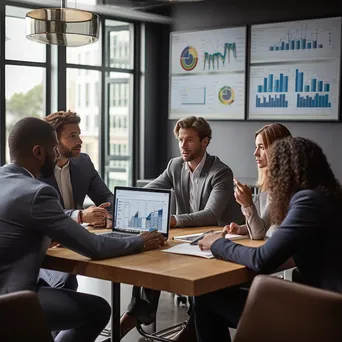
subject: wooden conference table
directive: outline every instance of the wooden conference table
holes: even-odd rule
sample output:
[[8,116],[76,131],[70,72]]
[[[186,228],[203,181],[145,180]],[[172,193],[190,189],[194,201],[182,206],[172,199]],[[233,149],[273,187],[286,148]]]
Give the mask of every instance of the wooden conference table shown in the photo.
[[[216,259],[207,259],[198,257],[165,253],[160,250],[155,250],[128,256],[94,261],[65,248],[51,248],[48,252],[43,264],[45,268],[111,281],[112,285],[112,342],[120,342],[120,283],[124,283],[191,296],[195,296],[207,293],[251,280],[256,275],[244,266]],[[173,236],[204,232],[213,229],[219,231],[220,227],[198,227],[194,228],[170,229],[170,238],[163,248],[168,248],[180,243],[172,240]],[[235,242],[248,246],[257,247],[262,245],[265,241],[244,239]]]

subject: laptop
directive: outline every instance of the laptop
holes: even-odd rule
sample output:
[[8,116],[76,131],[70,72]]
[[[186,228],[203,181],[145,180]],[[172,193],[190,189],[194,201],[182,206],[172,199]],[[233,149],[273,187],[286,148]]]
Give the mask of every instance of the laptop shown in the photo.
[[106,233],[113,237],[122,238],[134,236],[147,231],[155,229],[168,240],[169,234],[170,206],[171,204],[171,190],[161,189],[153,189],[129,187],[119,186],[114,187],[113,218],[112,232]]

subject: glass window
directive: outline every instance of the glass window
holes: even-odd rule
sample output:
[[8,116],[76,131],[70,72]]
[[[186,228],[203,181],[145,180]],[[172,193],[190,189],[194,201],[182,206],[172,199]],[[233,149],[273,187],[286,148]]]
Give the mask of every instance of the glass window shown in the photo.
[[86,83],[85,88],[85,107],[88,107],[89,106],[89,102],[90,88],[90,84],[88,83]]
[[[95,66],[100,66],[102,57],[101,50],[101,30],[100,32],[100,36],[98,41],[92,44],[87,45],[78,47],[77,48],[73,47],[66,47],[67,53],[67,63],[73,64],[77,64]],[[84,72],[88,74],[88,70]]]
[[119,104],[119,84],[115,84],[114,87],[114,106],[118,106]]
[[6,19],[5,23],[6,27],[6,40],[5,47],[6,51],[5,58],[11,60],[20,60],[38,62],[46,62],[46,45],[33,42],[26,38],[26,33],[25,14],[30,11],[29,9],[10,6],[6,6]]
[[116,105],[115,100],[116,96],[115,95],[115,90],[116,90],[115,86],[111,86],[110,89],[110,95],[111,107],[114,107]]
[[[17,66],[7,65],[5,71],[6,89],[5,87],[6,105],[6,134],[7,136],[14,124],[19,120],[27,116],[38,117],[43,117],[45,114],[45,68],[22,66]],[[6,158],[9,162],[8,148],[6,146]],[[21,82],[17,82],[20,78]]]
[[94,85],[94,104],[98,106],[100,105],[101,99],[100,87],[99,82],[96,82]]
[[128,175],[130,170],[129,171],[130,162],[128,161],[119,161],[111,160],[108,168],[109,172],[107,172],[107,183],[110,189],[114,189],[115,186],[125,186],[129,185],[129,183],[127,175]]
[[[81,138],[83,142],[82,150],[90,156],[97,170],[99,166],[99,143],[98,145],[99,137],[99,126],[91,123],[98,121],[99,113],[99,106],[96,100],[89,102],[90,91],[90,87],[94,87],[96,83],[100,83],[101,72],[93,70],[89,70],[89,75],[87,76],[83,75],[82,77],[78,76],[78,69],[68,68],[67,71],[67,108],[77,113],[81,118],[80,129],[81,127]],[[81,93],[79,97],[87,99],[85,101],[80,103],[76,98],[76,89],[80,89]],[[87,100],[88,101],[88,105],[84,106],[84,105]],[[86,84],[84,87],[80,85]],[[87,83],[85,81],[86,78]]]
[[[113,143],[118,143],[117,138],[118,136],[122,136],[126,139],[120,142],[128,145],[128,141],[129,137],[127,128],[130,108],[129,107],[129,90],[131,85],[132,75],[123,73],[110,73],[109,86],[109,94],[110,98],[109,101],[110,105],[109,112],[110,115],[109,120],[109,127],[115,128],[115,132],[111,133],[110,136],[112,141],[110,145],[111,147]],[[110,152],[111,155],[117,153],[112,150]],[[126,101],[122,101],[123,97],[126,97]]]
[[78,89],[78,93],[77,95],[78,101],[78,105],[80,108],[82,101],[81,103],[82,97],[82,85],[80,84],[77,85]]
[[[130,137],[128,127],[131,111],[129,98],[132,85],[133,75],[126,73],[119,73],[111,72],[107,81],[109,84],[109,108],[109,141],[109,154],[111,158],[107,167],[106,168],[106,182],[112,186],[123,184],[129,184],[130,180],[130,176],[131,158],[126,151],[129,151],[130,141]],[[128,157],[123,160],[116,160],[115,156]],[[127,101],[123,101],[123,99],[127,94]]]
[[[87,115],[85,116],[86,122],[86,130],[89,131],[90,123],[90,119],[89,115]],[[89,144],[85,144],[86,148],[89,147]]]
[[133,69],[133,49],[131,48],[133,39],[133,24],[126,23],[112,20],[106,20],[106,31],[109,36],[109,42],[107,50],[107,66],[116,68],[129,69]]

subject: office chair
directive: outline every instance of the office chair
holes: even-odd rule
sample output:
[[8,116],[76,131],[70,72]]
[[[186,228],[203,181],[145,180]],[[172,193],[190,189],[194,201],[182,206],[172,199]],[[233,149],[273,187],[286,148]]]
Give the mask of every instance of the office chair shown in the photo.
[[233,341],[240,342],[260,341],[267,342],[320,342],[324,341],[335,342],[342,342],[342,331],[341,327],[342,317],[342,295],[340,294],[311,287],[283,280],[273,277],[262,275],[258,275],[254,280],[251,286],[245,307],[239,322]]
[[0,296],[0,342],[20,342],[24,341],[47,342],[53,342],[53,339],[50,330],[47,325],[45,317],[38,299],[35,293],[31,291],[22,291],[3,295]]

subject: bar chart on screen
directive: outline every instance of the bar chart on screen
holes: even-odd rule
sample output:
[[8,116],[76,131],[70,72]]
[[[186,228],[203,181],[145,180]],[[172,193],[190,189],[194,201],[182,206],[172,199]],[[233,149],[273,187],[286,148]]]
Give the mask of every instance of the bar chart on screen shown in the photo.
[[284,119],[304,119],[302,120],[336,119],[338,115],[339,81],[339,62],[333,60],[329,62],[305,63],[265,66],[252,66],[250,70],[249,109],[249,117],[259,119]]
[[139,198],[138,194],[136,200],[130,199],[129,201],[124,199],[119,200],[116,205],[116,225],[118,228],[123,227],[128,227],[132,229],[146,230],[147,231],[152,228],[156,229],[160,231],[162,229],[164,221],[167,221],[167,210],[165,202],[156,200],[147,196],[143,198]]
[[251,63],[268,62],[277,62],[284,61],[322,59],[339,57],[341,45],[341,18],[325,18],[320,19],[256,25],[252,26],[251,37]]
[[320,120],[335,121],[339,120],[340,65],[341,60],[341,17],[327,18],[252,25],[251,30],[251,51],[249,80],[248,119],[286,120],[308,120],[316,121]]

